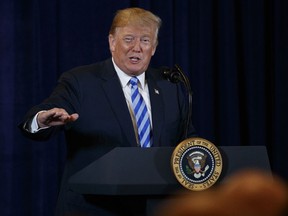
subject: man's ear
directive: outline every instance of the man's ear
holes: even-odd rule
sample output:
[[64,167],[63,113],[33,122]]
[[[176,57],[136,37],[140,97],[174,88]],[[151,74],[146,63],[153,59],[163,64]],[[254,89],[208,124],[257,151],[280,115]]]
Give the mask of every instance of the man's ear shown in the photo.
[[111,34],[110,33],[108,38],[109,40],[109,47],[111,52],[113,52],[115,49],[115,40],[116,40],[114,36]]
[[155,53],[157,48],[158,43],[156,43],[156,46],[155,44],[152,50],[152,55],[153,57]]

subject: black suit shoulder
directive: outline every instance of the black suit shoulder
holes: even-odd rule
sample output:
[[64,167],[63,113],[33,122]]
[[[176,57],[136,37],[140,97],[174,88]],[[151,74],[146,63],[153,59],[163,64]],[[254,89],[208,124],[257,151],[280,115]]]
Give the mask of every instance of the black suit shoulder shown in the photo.
[[103,78],[108,77],[116,73],[111,59],[107,59],[107,60],[95,63],[92,64],[79,66],[71,69],[65,72],[61,75],[61,79],[62,78],[66,76],[73,76],[78,78],[80,77],[84,77],[93,75],[94,77]]

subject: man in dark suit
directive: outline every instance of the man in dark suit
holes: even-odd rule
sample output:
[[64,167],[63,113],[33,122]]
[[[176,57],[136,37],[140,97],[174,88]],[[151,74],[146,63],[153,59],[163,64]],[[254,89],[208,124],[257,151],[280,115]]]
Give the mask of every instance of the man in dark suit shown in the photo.
[[[176,146],[184,137],[183,132],[185,127],[187,108],[186,100],[180,84],[175,84],[164,79],[160,71],[148,67],[150,61],[156,50],[158,42],[158,33],[161,23],[161,19],[150,12],[139,8],[130,8],[118,11],[113,21],[109,34],[109,44],[112,57],[105,61],[73,69],[63,74],[52,94],[42,103],[34,107],[29,111],[20,127],[26,136],[36,140],[46,140],[57,131],[64,130],[67,142],[67,163],[64,172],[57,210],[57,215],[145,215],[144,204],[140,199],[122,199],[122,197],[85,197],[70,190],[67,182],[69,177],[103,155],[114,147],[141,146],[140,137],[138,133],[137,121],[134,114],[131,96],[131,86],[130,81],[131,77],[137,77],[139,91],[145,102],[151,128],[149,132],[149,142],[151,147],[160,146]],[[190,123],[188,132],[188,136],[194,136],[194,130]],[[135,206],[134,210],[130,209]]]

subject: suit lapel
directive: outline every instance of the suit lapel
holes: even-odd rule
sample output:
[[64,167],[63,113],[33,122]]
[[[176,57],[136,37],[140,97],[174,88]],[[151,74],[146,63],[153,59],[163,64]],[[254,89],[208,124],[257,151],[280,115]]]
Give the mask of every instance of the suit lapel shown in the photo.
[[105,71],[104,79],[107,79],[106,80],[103,84],[103,88],[105,93],[107,96],[108,100],[113,108],[113,111],[116,117],[117,118],[124,135],[126,136],[129,143],[124,143],[125,146],[137,146],[134,130],[130,114],[127,105],[125,97],[123,93],[121,85],[119,79],[113,66],[112,62],[109,63],[105,65],[109,68],[108,69],[106,73]]
[[147,80],[149,88],[149,92],[151,107],[153,126],[153,145],[154,147],[159,146],[160,140],[160,139],[162,132],[164,117],[164,112],[163,114],[164,106],[163,99],[161,90],[158,86],[155,79],[151,78],[153,77],[153,72],[149,74],[149,71],[147,71]]

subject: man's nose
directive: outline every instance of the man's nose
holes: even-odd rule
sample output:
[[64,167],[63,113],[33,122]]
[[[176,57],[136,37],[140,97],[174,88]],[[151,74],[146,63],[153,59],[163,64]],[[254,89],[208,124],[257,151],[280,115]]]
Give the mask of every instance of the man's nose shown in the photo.
[[142,51],[141,50],[141,41],[142,40],[138,39],[134,41],[133,47],[133,51],[138,52]]

